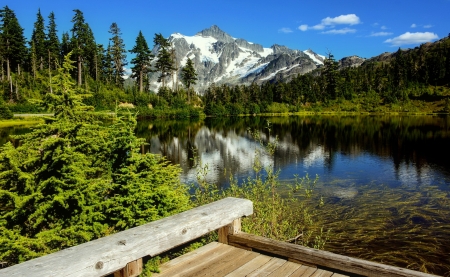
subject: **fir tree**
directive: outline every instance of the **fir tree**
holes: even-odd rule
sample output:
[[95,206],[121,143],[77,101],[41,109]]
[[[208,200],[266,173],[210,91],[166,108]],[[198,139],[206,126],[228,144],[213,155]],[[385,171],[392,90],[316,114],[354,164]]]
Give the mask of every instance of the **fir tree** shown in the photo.
[[[56,68],[56,63],[59,59],[61,52],[61,48],[59,39],[57,33],[57,27],[55,19],[55,15],[52,11],[48,17],[49,21],[47,28],[46,41],[46,45],[48,56],[48,60],[49,70],[51,70]],[[70,51],[66,52],[63,56],[67,55]]]
[[182,69],[182,78],[183,84],[187,87],[188,93],[188,102],[190,102],[190,87],[192,84],[196,84],[197,78],[197,74],[194,67],[192,60],[189,58],[188,57],[186,64]]
[[7,76],[10,77],[10,71],[18,71],[18,66],[22,65],[24,61],[27,51],[25,38],[23,34],[23,29],[20,25],[18,21],[14,12],[6,6],[0,10],[0,33],[3,51],[4,57],[8,65],[8,72]]
[[113,73],[116,86],[123,86],[124,79],[122,78],[124,74],[124,66],[127,65],[125,45],[121,36],[122,34],[118,26],[115,22],[111,24],[109,32],[113,37],[109,39],[112,43],[110,49],[110,53],[112,57],[113,61],[114,69]]
[[143,93],[144,87],[144,79],[149,72],[151,72],[150,63],[154,56],[153,56],[143,35],[141,31],[140,31],[136,39],[136,43],[134,47],[128,52],[135,54],[135,57],[130,61],[134,65],[131,69],[133,74],[132,77],[137,79],[137,83],[139,84],[139,91]]
[[46,37],[45,33],[44,20],[39,9],[37,14],[37,18],[33,29],[30,44],[30,46],[33,42],[34,51],[36,58],[36,64],[38,64],[41,71],[44,69],[44,62],[46,57],[48,56],[47,53]]
[[79,9],[74,10],[75,14],[72,20],[73,26],[71,30],[72,34],[71,41],[71,46],[74,52],[76,58],[77,64],[77,81],[79,87],[82,83],[82,77],[83,63],[88,62],[88,63],[93,61],[88,58],[93,58],[95,52],[96,46],[92,31],[87,23],[85,23],[84,15]]
[[26,42],[25,38],[23,34],[23,29],[20,25],[18,21],[14,12],[6,6],[0,10],[0,49],[2,49],[2,59],[6,62],[6,66],[7,78],[10,84],[10,101],[13,101],[13,84],[11,76],[11,72],[14,71],[20,74],[20,67],[24,64],[27,53]]
[[169,41],[160,34],[155,34],[154,40],[154,46],[158,48],[158,52],[157,59],[155,66],[156,70],[161,73],[158,78],[158,82],[162,82],[162,86],[165,87],[166,85],[166,78],[172,74],[173,70],[175,70],[174,65],[173,57],[169,49],[170,45]]
[[335,60],[333,55],[330,53],[328,53],[328,57],[324,62],[323,74],[325,78],[326,85],[325,86],[325,90],[328,97],[331,97],[331,99],[336,99],[337,95],[337,90],[338,68],[338,64]]

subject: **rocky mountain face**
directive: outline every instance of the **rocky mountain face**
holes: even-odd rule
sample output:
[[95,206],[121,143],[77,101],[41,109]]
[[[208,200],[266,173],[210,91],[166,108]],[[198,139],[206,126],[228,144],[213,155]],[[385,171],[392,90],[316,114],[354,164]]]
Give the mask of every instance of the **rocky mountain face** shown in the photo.
[[339,68],[360,67],[358,66],[360,66],[367,60],[358,56],[348,56],[350,57],[345,57],[340,60],[339,61]]
[[[290,49],[284,46],[276,45],[266,48],[259,44],[249,42],[244,39],[235,39],[215,25],[192,36],[187,36],[177,33],[171,35],[169,39],[175,51],[175,61],[178,68],[184,67],[188,57],[193,61],[198,77],[197,83],[194,87],[197,91],[202,92],[213,83],[218,84],[250,84],[254,82],[259,84],[263,82],[282,79],[289,79],[289,77],[307,73],[321,66],[325,57],[318,55],[311,50],[302,51]],[[157,90],[161,84],[157,82],[158,72],[150,74],[151,90]],[[179,74],[166,83],[170,86],[176,83],[177,77],[181,81]],[[153,54],[157,55],[158,49],[153,49]]]

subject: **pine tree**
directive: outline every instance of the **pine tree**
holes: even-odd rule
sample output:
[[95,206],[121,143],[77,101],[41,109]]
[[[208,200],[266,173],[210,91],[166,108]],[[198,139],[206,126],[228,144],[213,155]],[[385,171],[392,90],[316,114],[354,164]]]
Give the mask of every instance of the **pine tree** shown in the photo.
[[322,74],[324,75],[326,84],[325,89],[326,93],[328,97],[331,97],[331,99],[336,99],[337,95],[338,64],[335,60],[333,55],[330,53],[328,53],[328,57],[324,62],[324,66]]
[[166,87],[165,79],[172,74],[173,70],[175,70],[173,58],[169,49],[170,45],[169,41],[160,34],[155,34],[154,40],[154,46],[158,48],[158,52],[157,59],[155,66],[156,70],[161,73],[158,77],[158,82],[162,82],[162,87]]
[[65,32],[62,34],[62,38],[60,50],[60,57],[62,57],[58,59],[58,61],[63,57],[69,54],[72,50],[72,46],[71,46],[69,33]]
[[132,77],[137,79],[137,83],[139,84],[139,91],[143,93],[144,87],[144,79],[149,72],[151,72],[150,63],[154,56],[149,48],[145,38],[140,30],[136,39],[136,43],[134,47],[128,52],[135,54],[135,57],[131,60],[131,64],[133,64],[132,71]]
[[187,87],[188,93],[188,101],[190,104],[190,86],[197,83],[195,82],[198,80],[196,71],[195,70],[192,60],[189,58],[188,57],[186,64],[182,69],[182,78],[183,84]]
[[72,34],[71,41],[71,46],[74,52],[75,57],[77,62],[77,80],[78,86],[82,86],[82,77],[83,63],[88,62],[86,63],[93,62],[90,58],[94,57],[96,45],[91,28],[89,26],[85,21],[83,13],[79,9],[74,10],[75,14],[71,22],[74,24],[71,30]]
[[9,82],[10,86],[10,101],[13,101],[13,82],[11,76],[11,72],[14,71],[20,75],[20,67],[24,64],[27,53],[26,42],[25,38],[23,34],[23,29],[20,25],[18,21],[14,12],[6,6],[0,10],[0,49],[2,49],[2,59],[6,62],[6,66],[7,78]]
[[[60,54],[61,52],[61,48],[59,39],[57,33],[57,26],[55,20],[55,16],[53,12],[51,12],[48,18],[49,22],[47,28],[46,41],[46,45],[48,56],[48,60],[49,70],[55,69],[56,67],[56,63],[59,59]],[[64,56],[68,54],[69,50]]]
[[30,46],[33,42],[34,51],[36,59],[36,63],[39,67],[40,72],[44,69],[44,64],[48,55],[47,52],[46,37],[45,33],[44,20],[39,9],[37,14],[37,18],[33,29],[30,44]]
[[124,79],[122,78],[124,74],[124,66],[127,65],[125,45],[121,36],[122,34],[118,26],[115,22],[111,24],[109,32],[113,37],[109,39],[112,43],[110,50],[111,55],[113,60],[114,68],[114,74],[113,72],[114,77],[115,85],[122,87],[123,85]]

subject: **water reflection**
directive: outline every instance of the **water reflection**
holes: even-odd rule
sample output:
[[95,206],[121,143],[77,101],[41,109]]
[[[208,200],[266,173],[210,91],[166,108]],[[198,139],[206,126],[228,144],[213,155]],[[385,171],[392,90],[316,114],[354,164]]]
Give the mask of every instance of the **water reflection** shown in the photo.
[[[246,178],[252,171],[252,165],[257,149],[264,151],[258,143],[252,139],[247,129],[258,130],[265,141],[278,138],[279,144],[273,161],[266,155],[261,156],[264,165],[274,164],[276,169],[281,169],[281,180],[291,180],[295,174],[303,175],[306,171],[311,175],[319,174],[322,182],[335,182],[339,180],[346,183],[363,184],[371,183],[388,185],[394,187],[405,185],[412,187],[422,185],[436,185],[448,187],[450,175],[448,158],[449,151],[447,146],[450,142],[449,116],[299,116],[297,117],[261,117],[227,118],[223,119],[207,118],[204,123],[183,121],[171,122],[164,121],[140,122],[137,132],[138,136],[144,137],[149,144],[145,150],[167,156],[173,163],[179,163],[183,169],[182,179],[186,182],[195,182],[196,171],[193,165],[194,152],[198,154],[203,163],[207,163],[210,170],[207,177],[209,181],[221,184],[227,183],[230,173],[239,178]],[[271,123],[268,130],[267,121]]]

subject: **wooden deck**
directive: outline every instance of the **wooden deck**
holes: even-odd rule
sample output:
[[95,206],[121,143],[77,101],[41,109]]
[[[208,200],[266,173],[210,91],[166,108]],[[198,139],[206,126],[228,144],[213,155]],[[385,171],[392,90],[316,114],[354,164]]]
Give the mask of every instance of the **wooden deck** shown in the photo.
[[284,259],[269,256],[228,245],[216,242],[213,242],[209,244],[189,253],[172,260],[164,264],[160,268],[161,272],[152,276],[164,277],[173,276],[187,277],[192,276],[216,276],[237,277],[246,276],[250,277],[255,276],[278,276],[301,277],[340,277],[349,276],[311,266],[304,265],[288,261]]
[[305,276],[324,277],[357,276],[380,277],[432,277],[433,275],[392,266],[376,263],[262,237],[241,232],[241,218],[253,214],[253,203],[247,199],[226,198],[221,200],[175,215],[82,244],[0,270],[0,277],[32,276],[37,277],[84,277],[100,277],[112,274],[116,277],[137,277],[142,271],[143,257],[154,257],[218,229],[218,242],[214,242],[166,263],[161,266],[161,273],[155,276]]

